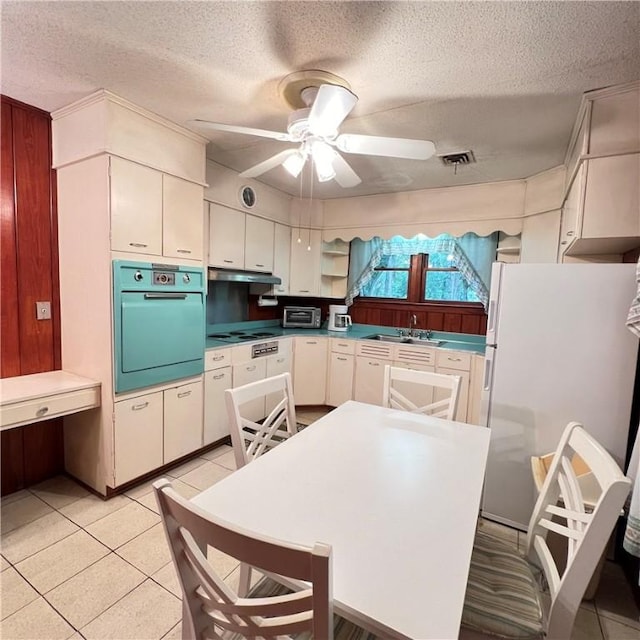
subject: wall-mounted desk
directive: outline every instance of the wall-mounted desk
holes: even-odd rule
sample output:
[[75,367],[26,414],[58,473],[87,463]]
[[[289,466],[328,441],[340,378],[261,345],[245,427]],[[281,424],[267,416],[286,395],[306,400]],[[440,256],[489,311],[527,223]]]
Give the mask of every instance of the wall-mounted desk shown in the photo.
[[10,429],[100,406],[100,382],[64,371],[52,371],[41,373],[0,379],[0,430]]

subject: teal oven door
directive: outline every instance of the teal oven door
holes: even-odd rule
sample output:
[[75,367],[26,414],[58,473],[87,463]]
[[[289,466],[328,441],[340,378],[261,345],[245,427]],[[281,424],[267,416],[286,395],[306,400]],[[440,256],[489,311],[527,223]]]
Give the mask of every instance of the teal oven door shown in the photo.
[[145,291],[133,291],[121,290],[116,297],[115,320],[115,389],[118,393],[200,374],[204,368],[205,330],[204,291],[176,291],[176,287],[164,287],[158,286]]

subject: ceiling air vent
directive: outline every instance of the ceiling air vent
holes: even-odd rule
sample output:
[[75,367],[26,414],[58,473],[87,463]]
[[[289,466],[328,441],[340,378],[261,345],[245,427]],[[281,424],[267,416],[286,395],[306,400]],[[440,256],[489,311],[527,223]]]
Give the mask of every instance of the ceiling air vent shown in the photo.
[[439,156],[445,166],[452,166],[456,167],[462,165],[467,165],[475,162],[475,160],[473,152],[469,150],[465,151],[446,154]]

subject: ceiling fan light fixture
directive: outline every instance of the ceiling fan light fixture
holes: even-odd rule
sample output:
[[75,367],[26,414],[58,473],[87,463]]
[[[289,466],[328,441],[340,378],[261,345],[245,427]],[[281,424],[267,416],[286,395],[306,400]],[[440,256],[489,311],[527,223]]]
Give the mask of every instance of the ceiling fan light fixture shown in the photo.
[[296,152],[295,154],[291,155],[283,162],[283,166],[285,169],[292,177],[297,178],[300,174],[307,158],[300,152]]
[[311,153],[316,170],[316,174],[319,182],[326,182],[333,179],[336,175],[333,163],[336,153],[329,145],[322,141],[316,139],[311,146]]

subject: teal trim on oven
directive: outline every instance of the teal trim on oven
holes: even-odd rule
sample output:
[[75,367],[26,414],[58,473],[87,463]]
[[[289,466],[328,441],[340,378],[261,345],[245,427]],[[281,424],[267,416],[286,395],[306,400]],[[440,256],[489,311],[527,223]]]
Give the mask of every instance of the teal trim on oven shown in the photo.
[[120,393],[198,375],[204,371],[205,329],[205,299],[206,283],[204,271],[200,268],[118,260],[113,260],[114,343],[114,378],[115,392]]

